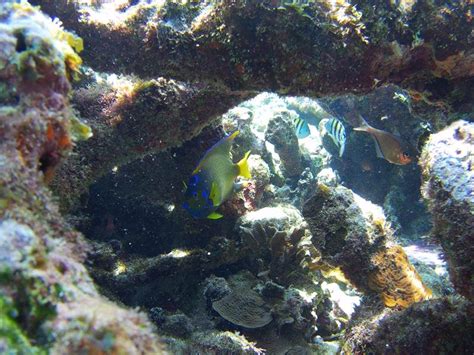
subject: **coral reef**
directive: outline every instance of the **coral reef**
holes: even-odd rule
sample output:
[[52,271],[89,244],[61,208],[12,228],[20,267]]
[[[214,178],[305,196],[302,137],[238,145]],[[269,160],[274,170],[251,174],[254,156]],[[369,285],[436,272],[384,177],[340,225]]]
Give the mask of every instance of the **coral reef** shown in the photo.
[[[125,155],[136,158],[177,145],[195,136],[220,113],[260,91],[266,90],[317,97],[352,92],[366,92],[386,83],[396,83],[408,89],[423,92],[436,89],[434,102],[443,97],[438,88],[448,85],[459,94],[454,99],[459,105],[469,102],[469,79],[472,75],[472,36],[465,33],[471,17],[468,1],[462,1],[453,10],[448,2],[427,6],[413,6],[408,10],[393,3],[381,5],[375,9],[365,3],[345,1],[340,4],[326,1],[304,5],[288,5],[276,6],[271,2],[238,4],[228,3],[209,4],[200,2],[187,4],[134,2],[116,4],[104,3],[91,4],[78,1],[35,0],[45,12],[62,20],[66,26],[88,40],[83,53],[84,60],[97,72],[112,72],[129,77],[141,87],[137,94],[143,100],[135,100],[124,109],[121,116],[132,115],[132,119],[125,119],[119,131],[101,123],[120,115],[107,115],[107,103],[92,104],[101,111],[96,129],[104,128],[106,133],[81,145],[81,153],[99,163],[90,165],[88,159],[69,162],[57,184],[57,190],[62,197],[64,209],[76,204],[78,195],[83,193],[89,183],[113,167],[131,160],[117,159]],[[78,108],[91,106],[90,100],[76,96]],[[130,144],[126,149],[116,150],[117,138]],[[105,101],[114,101],[114,90],[105,90]],[[89,120],[98,121],[96,116],[84,109],[82,115]],[[159,109],[160,121],[155,120],[156,110],[147,108],[146,102]],[[93,99],[97,98],[97,90],[92,90]],[[175,124],[185,117],[186,124]],[[445,36],[447,32],[453,33],[452,39]],[[143,119],[135,112],[145,112]],[[174,130],[180,132],[174,140]],[[386,23],[384,17],[392,19]]]
[[[450,82],[461,81],[472,76],[472,35],[464,29],[469,28],[471,17],[469,1],[459,1],[455,7],[448,2],[418,4],[407,9],[397,3],[380,4],[374,8],[370,2],[350,1],[337,2],[323,1],[302,5],[268,1],[242,4],[193,2],[184,4],[136,2],[112,6],[106,3],[95,6],[79,1],[64,1],[36,0],[48,14],[62,19],[67,27],[75,30],[81,37],[88,38],[89,42],[84,51],[84,58],[95,70],[108,72],[116,70],[141,76],[162,76],[197,82],[218,81],[229,87],[262,91],[268,90],[316,97],[352,91],[364,92],[387,82],[402,83],[420,91],[432,81],[442,79]],[[118,16],[103,16],[108,12],[115,12]]]
[[[461,121],[428,139],[429,134],[472,112],[473,36],[469,33],[473,13],[469,1],[386,2],[382,4],[357,0],[305,2],[224,2],[31,0],[41,11],[25,2],[9,1],[0,4],[0,337],[0,352],[59,353],[166,353],[165,346],[173,353],[334,353],[341,351],[354,352],[472,352],[472,187],[472,124]],[[231,152],[236,158],[251,149],[249,164],[253,177],[220,208],[225,218],[216,221],[194,220],[180,208],[183,201],[181,186],[206,151],[225,134],[239,129],[240,133]],[[374,126],[404,136],[416,149],[424,147],[421,163],[425,180],[423,191],[434,217],[434,237],[443,247],[455,289],[469,299],[445,296],[453,292],[434,266],[415,258],[416,250],[396,244],[397,233],[403,231],[403,242],[422,239],[430,226],[419,198],[419,169],[416,163],[402,168],[377,159],[370,138],[353,132],[359,112]],[[329,138],[318,131],[320,121],[333,116],[342,121],[347,131],[347,147],[341,158]],[[295,134],[294,119],[306,120],[311,135],[299,140]],[[410,261],[418,264],[440,298],[435,300]],[[313,98],[281,97],[276,94],[304,94]],[[457,331],[464,339],[453,342]],[[145,313],[125,307],[140,307]],[[58,19],[51,20],[41,10]]]
[[450,278],[458,292],[472,300],[474,299],[474,283],[473,279],[474,261],[474,194],[474,174],[473,170],[474,160],[474,124],[464,121],[456,121],[442,131],[432,135],[424,148],[420,161],[423,171],[424,182],[422,188],[423,196],[427,201],[432,214],[434,227],[433,234],[434,238],[442,247],[448,263]]
[[320,251],[323,262],[334,268],[340,267],[346,278],[355,286],[364,292],[377,291],[387,307],[401,306],[406,307],[415,302],[431,297],[431,291],[424,286],[420,278],[402,249],[394,244],[390,227],[386,222],[381,208],[374,205],[358,196],[348,189],[341,186],[331,188],[321,184],[318,190],[314,196],[305,203],[303,213],[312,234],[312,243]]
[[383,309],[368,302],[357,310],[345,335],[345,343],[343,348],[346,353],[437,353],[441,352],[463,354],[472,352],[474,345],[471,335],[474,330],[473,318],[474,312],[473,304],[461,299],[449,297],[417,303],[402,311]]
[[70,81],[76,76],[81,60],[77,54],[82,48],[82,40],[63,29],[58,21],[53,21],[25,2],[0,4],[1,17],[0,34],[0,76],[3,82],[0,111],[0,219],[0,287],[2,311],[1,347],[7,351],[27,351],[29,342],[42,351],[55,353],[74,352],[114,352],[118,350],[130,353],[151,352],[159,353],[164,350],[150,323],[143,314],[123,308],[105,299],[99,294],[83,264],[87,247],[83,237],[72,229],[62,218],[46,185],[52,179],[57,167],[68,154],[76,141],[90,136],[90,130],[74,114],[69,103]]
[[121,166],[150,154],[160,152],[171,147],[176,147],[193,137],[218,116],[237,103],[249,97],[250,93],[233,92],[214,85],[197,85],[161,77],[149,80],[140,79],[135,77],[93,73],[90,80],[85,87],[75,90],[72,101],[80,114],[94,130],[94,137],[76,147],[77,154],[66,161],[61,168],[54,182],[53,188],[59,197],[64,211],[76,207],[80,197],[96,179],[111,171],[116,166]]

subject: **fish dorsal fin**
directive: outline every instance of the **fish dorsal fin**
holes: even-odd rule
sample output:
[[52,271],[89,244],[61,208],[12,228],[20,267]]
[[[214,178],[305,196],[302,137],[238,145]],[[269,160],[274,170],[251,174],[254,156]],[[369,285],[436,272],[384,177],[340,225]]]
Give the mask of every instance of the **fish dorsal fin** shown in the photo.
[[223,216],[222,214],[215,212],[213,212],[207,216],[208,219],[212,219],[214,220],[222,218]]
[[372,128],[367,122],[361,115],[357,115],[359,116],[360,123],[359,127],[354,127],[353,130],[357,131],[370,132],[368,131]]
[[377,157],[380,158],[385,159],[385,157],[382,151],[379,143],[377,139],[373,134],[372,137],[374,141],[376,152]]
[[212,147],[209,149],[205,157],[210,155],[217,154],[228,154],[230,151],[232,144],[234,140],[240,132],[240,131],[236,130],[236,131],[229,135],[224,137],[220,140]]
[[235,137],[241,132],[237,130],[229,135],[222,138],[210,148],[207,151],[191,175],[198,173],[202,166],[205,161],[210,157],[215,154],[229,154],[232,143]]

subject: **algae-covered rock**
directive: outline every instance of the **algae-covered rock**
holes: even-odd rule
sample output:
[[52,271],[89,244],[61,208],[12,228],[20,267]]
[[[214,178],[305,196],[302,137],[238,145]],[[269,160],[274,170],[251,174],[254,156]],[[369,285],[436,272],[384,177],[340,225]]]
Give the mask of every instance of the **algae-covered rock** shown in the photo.
[[440,352],[462,354],[471,353],[474,349],[474,344],[471,335],[474,330],[474,309],[471,303],[456,297],[447,297],[414,304],[408,308],[401,311],[382,309],[371,304],[363,305],[357,310],[345,336],[345,344],[342,349],[347,353],[436,353]]
[[87,247],[82,235],[71,228],[63,219],[46,184],[52,180],[58,166],[69,154],[76,140],[90,136],[88,128],[78,120],[69,103],[70,82],[77,77],[81,60],[77,53],[82,50],[82,42],[78,37],[63,29],[59,22],[52,20],[26,2],[9,2],[0,4],[0,76],[8,85],[0,103],[0,288],[2,311],[2,330],[0,344],[5,353],[10,353],[21,347],[20,352],[36,351],[34,347],[51,353],[80,352],[115,352],[119,349],[128,353],[163,352],[163,348],[145,315],[121,307],[105,299],[99,294],[83,264]]
[[306,202],[303,210],[303,214],[309,225],[314,246],[320,251],[323,262],[334,268],[340,267],[346,277],[355,286],[364,292],[377,291],[387,307],[397,306],[406,307],[411,304],[431,297],[431,291],[422,283],[418,274],[411,264],[402,248],[396,245],[392,237],[393,232],[386,221],[381,208],[365,200],[343,186],[331,188],[321,184],[319,189],[313,197]]
[[422,193],[427,202],[433,217],[434,228],[433,233],[434,238],[443,248],[448,265],[448,270],[452,281],[458,292],[472,300],[474,296],[474,177],[474,122],[457,121],[442,131],[431,136],[423,150],[420,164],[423,170],[424,183],[422,187]]
[[191,346],[194,351],[205,353],[212,353],[219,354],[223,353],[240,354],[246,354],[259,355],[263,353],[263,349],[258,348],[255,343],[252,342],[242,335],[237,332],[225,331],[215,331],[213,332],[199,333],[195,335]]
[[274,145],[276,151],[279,155],[284,169],[284,174],[289,177],[298,175],[302,172],[301,159],[301,155],[295,130],[290,118],[283,112],[278,116],[274,117],[269,123],[265,135],[265,139]]

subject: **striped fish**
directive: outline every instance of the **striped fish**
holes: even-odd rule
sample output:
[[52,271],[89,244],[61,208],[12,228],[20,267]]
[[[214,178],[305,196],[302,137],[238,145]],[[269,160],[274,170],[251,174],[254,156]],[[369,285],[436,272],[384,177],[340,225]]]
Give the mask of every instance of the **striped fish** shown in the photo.
[[295,132],[299,140],[300,139],[304,138],[310,135],[310,130],[307,121],[299,117],[296,117],[293,121],[294,126],[295,124]]
[[326,121],[324,125],[325,129],[335,144],[339,149],[339,157],[342,157],[345,148],[346,138],[346,134],[345,129],[343,125],[339,120],[335,118],[331,118]]

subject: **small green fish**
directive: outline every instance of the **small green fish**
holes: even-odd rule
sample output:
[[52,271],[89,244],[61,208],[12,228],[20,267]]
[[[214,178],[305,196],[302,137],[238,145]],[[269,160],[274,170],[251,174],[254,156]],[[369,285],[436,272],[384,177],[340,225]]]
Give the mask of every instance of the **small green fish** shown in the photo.
[[186,187],[184,207],[194,218],[204,218],[217,219],[223,216],[216,212],[217,208],[233,194],[233,192],[241,188],[241,184],[236,184],[235,180],[238,176],[242,176],[246,178],[251,178],[247,160],[250,154],[250,150],[246,153],[243,159],[236,164],[233,163],[230,157],[230,150],[234,139],[240,133],[236,130],[234,133],[223,138],[207,151],[192,174]]
[[361,126],[354,128],[354,131],[360,131],[369,133],[372,137],[375,143],[377,157],[385,159],[391,163],[399,165],[404,165],[408,164],[412,161],[412,157],[410,153],[410,148],[407,143],[403,142],[401,138],[388,132],[374,128],[368,124],[364,118],[359,115],[361,122]]

